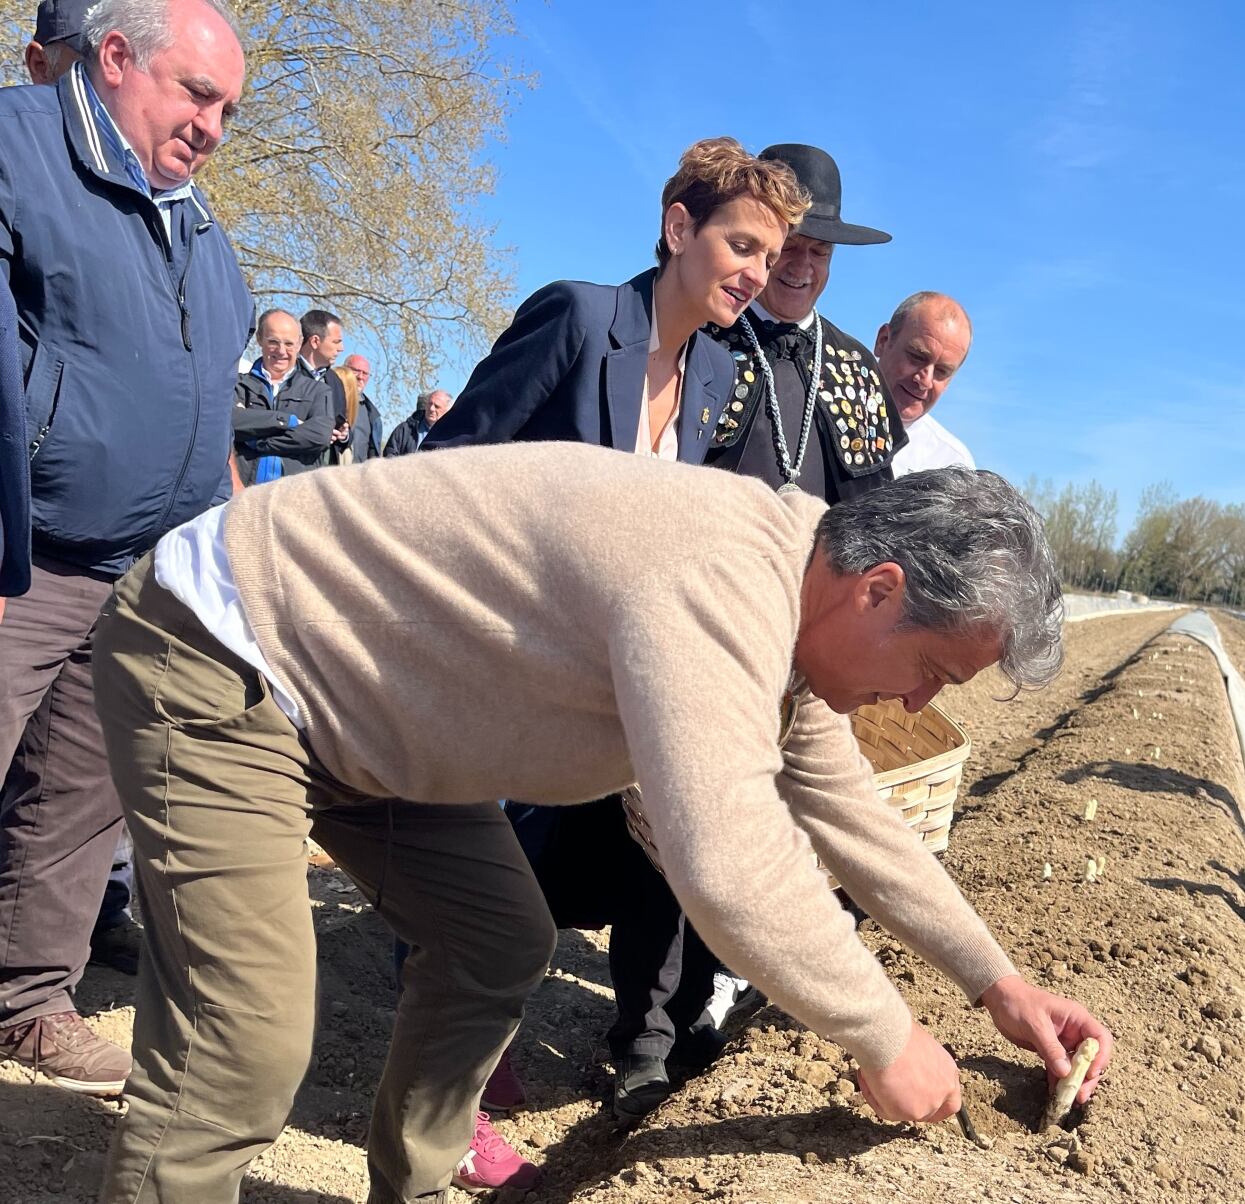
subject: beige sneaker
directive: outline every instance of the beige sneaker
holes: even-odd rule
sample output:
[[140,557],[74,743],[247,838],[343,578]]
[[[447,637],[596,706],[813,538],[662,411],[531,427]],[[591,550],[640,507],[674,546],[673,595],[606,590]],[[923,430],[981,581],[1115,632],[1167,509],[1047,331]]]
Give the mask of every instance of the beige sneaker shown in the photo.
[[75,1010],[38,1017],[0,1028],[0,1059],[12,1059],[48,1076],[55,1084],[68,1090],[91,1095],[111,1096],[120,1094],[132,1067],[131,1057],[126,1051],[96,1034]]

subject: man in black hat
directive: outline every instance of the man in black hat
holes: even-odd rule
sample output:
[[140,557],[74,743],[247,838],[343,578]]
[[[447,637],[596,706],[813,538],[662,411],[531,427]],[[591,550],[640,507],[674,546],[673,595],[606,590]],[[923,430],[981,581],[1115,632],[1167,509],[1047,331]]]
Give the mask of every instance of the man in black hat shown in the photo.
[[83,17],[94,0],[42,0],[38,7],[34,37],[25,47],[24,60],[31,82],[35,84],[53,84],[84,56],[87,48],[82,35]]
[[887,243],[892,236],[882,231],[841,221],[841,179],[835,160],[820,148],[799,144],[776,144],[761,152],[760,158],[780,160],[790,166],[814,202],[798,228],[791,233],[760,297],[730,329],[711,331],[731,352],[737,365],[733,396],[720,418],[706,462],[765,480],[776,488],[796,486],[831,503],[853,496],[891,479],[890,461],[907,440],[872,353],[817,312],[816,305],[827,282],[834,246]]

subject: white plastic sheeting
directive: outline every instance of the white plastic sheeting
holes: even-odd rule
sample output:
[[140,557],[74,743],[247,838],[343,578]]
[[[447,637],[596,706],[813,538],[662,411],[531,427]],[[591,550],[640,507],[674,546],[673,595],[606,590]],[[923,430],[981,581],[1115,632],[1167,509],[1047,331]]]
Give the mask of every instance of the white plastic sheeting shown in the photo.
[[1126,600],[1120,597],[1077,594],[1064,594],[1065,621],[1074,622],[1106,614],[1121,614],[1149,612],[1179,609],[1177,604],[1161,602],[1150,602],[1139,604],[1130,598]]
[[1187,636],[1204,643],[1214,654],[1224,678],[1228,696],[1229,706],[1234,720],[1243,761],[1245,758],[1245,682],[1223,648],[1217,627],[1207,612],[1199,609],[1178,618],[1168,629],[1169,633]]

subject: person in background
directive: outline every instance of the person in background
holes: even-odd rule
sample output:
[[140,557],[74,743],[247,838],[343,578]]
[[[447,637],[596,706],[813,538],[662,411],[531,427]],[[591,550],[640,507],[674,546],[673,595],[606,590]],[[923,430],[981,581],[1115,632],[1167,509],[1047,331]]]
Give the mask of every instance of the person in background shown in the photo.
[[335,431],[329,449],[330,462],[339,465],[346,465],[354,462],[353,439],[351,433],[355,430],[358,414],[367,412],[361,409],[359,380],[354,370],[346,366],[335,366],[331,371],[340,383],[345,400],[344,416],[347,433],[344,439]]
[[[250,339],[254,308],[231,246],[193,180],[215,149],[240,96],[246,66],[234,19],[220,0],[153,0],[142,10],[124,0],[98,0],[82,19],[82,56],[53,86],[0,89],[0,265],[19,314],[31,495],[32,576],[29,592],[9,602],[0,633],[0,762],[8,767],[0,800],[0,1055],[39,1070],[58,1086],[89,1094],[119,1093],[131,1065],[128,1053],[94,1033],[73,1005],[121,828],[121,816],[93,703],[92,668],[96,619],[114,581],[167,530],[229,496],[230,417],[236,361]],[[170,262],[179,273],[180,289],[169,287]]]
[[880,327],[874,344],[880,372],[903,421],[909,444],[894,457],[894,475],[957,464],[972,468],[976,466],[968,447],[929,414],[968,355],[972,338],[972,324],[964,308],[952,298],[939,292],[926,291],[913,294],[900,303],[889,321]]
[[33,84],[54,84],[78,61],[87,53],[87,46],[82,33],[83,16],[95,0],[43,0],[38,6],[34,36],[25,48],[24,59],[27,72]]
[[454,405],[454,398],[445,390],[438,389],[418,395],[416,409],[394,429],[384,449],[384,456],[394,456],[408,454],[419,449],[427,438],[432,428]]
[[337,315],[322,309],[311,309],[302,315],[300,321],[303,340],[300,352],[300,363],[318,380],[323,380],[328,384],[333,397],[333,409],[335,418],[334,441],[341,442],[349,438],[349,430],[344,420],[345,397],[340,382],[329,370],[341,354],[344,344],[344,335],[341,320]]
[[379,410],[366,391],[372,373],[370,362],[362,355],[355,353],[346,357],[343,365],[354,372],[360,389],[358,414],[352,426],[351,446],[354,460],[358,462],[381,456],[383,446],[383,422]]
[[[881,487],[892,480],[893,453],[906,440],[867,347],[832,323],[818,308],[827,284],[836,248],[889,243],[889,232],[843,221],[841,171],[831,155],[815,145],[784,143],[765,148],[759,157],[785,162],[813,202],[799,227],[791,231],[764,291],[731,328],[711,328],[737,364],[731,403],[720,419],[706,463],[760,479],[777,489],[796,486],[831,503]],[[674,1053],[693,1064],[709,1060],[723,1047],[722,1023],[737,1011],[761,1001],[746,981],[716,963],[690,925],[679,934],[680,915],[668,912],[663,925],[656,910],[648,933],[656,949],[667,932],[668,954],[662,970],[679,987],[667,1005],[679,1031]],[[660,884],[654,882],[649,895],[660,896]]]
[[328,383],[316,378],[299,356],[301,334],[299,320],[286,310],[269,309],[260,316],[257,335],[261,353],[247,372],[237,375],[233,416],[234,448],[239,474],[244,485],[260,484],[318,466],[328,453],[334,430],[335,399]]
[[731,327],[714,331],[737,365],[732,402],[719,421],[708,463],[767,481],[774,488],[795,485],[831,503],[878,487],[891,479],[890,461],[904,438],[872,356],[864,345],[832,324],[817,308],[828,282],[833,254],[840,245],[874,245],[891,241],[889,233],[841,220],[841,176],[835,160],[822,148],[801,144],[777,144],[762,151],[760,156],[787,164],[813,199],[812,207],[798,228],[790,233],[764,291]]

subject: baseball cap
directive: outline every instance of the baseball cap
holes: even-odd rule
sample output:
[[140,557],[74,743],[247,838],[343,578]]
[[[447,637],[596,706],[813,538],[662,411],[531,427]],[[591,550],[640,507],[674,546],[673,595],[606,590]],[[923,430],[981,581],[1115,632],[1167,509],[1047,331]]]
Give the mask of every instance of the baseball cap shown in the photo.
[[86,54],[87,46],[82,33],[83,17],[96,0],[43,0],[38,6],[34,40],[44,45],[62,41],[78,54]]

